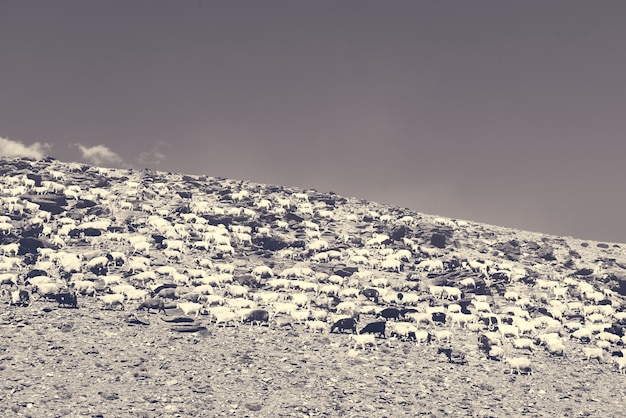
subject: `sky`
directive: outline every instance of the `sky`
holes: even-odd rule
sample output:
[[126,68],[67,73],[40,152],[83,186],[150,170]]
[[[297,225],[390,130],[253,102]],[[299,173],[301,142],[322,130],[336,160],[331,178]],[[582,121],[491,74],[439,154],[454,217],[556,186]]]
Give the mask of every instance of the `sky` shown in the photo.
[[626,153],[626,1],[535,0],[379,1],[363,0],[265,1],[57,0],[0,0],[0,155],[52,156],[63,161],[80,161],[104,166],[142,168],[229,178],[329,192],[410,208],[417,212],[590,240],[626,243],[626,198],[623,191]]

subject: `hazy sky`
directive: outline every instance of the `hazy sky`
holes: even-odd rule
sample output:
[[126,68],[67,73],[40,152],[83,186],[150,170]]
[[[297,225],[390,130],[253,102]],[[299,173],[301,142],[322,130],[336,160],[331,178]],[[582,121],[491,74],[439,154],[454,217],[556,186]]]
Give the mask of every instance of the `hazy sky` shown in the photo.
[[79,161],[224,177],[328,191],[411,208],[420,212],[587,239],[626,242],[626,199],[623,184],[626,174],[626,1],[527,0],[386,1],[292,1],[164,1],[150,0],[62,1],[0,0],[0,153],[44,153],[65,161]]

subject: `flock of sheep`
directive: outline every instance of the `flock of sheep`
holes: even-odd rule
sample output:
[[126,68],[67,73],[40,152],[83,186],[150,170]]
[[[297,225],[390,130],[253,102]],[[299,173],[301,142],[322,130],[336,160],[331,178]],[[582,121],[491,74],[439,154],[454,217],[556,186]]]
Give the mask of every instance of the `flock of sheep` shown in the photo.
[[[549,356],[600,362],[613,361],[621,374],[626,373],[625,334],[626,318],[623,296],[596,280],[606,276],[609,265],[600,258],[583,260],[584,247],[575,251],[564,244],[538,266],[521,258],[514,260],[488,248],[497,243],[498,235],[479,240],[473,235],[481,228],[467,222],[432,217],[328,194],[295,192],[282,188],[220,179],[66,164],[51,159],[36,161],[21,159],[4,161],[0,189],[0,251],[0,281],[5,301],[16,308],[38,306],[45,298],[67,307],[93,306],[113,310],[143,309],[170,317],[175,311],[219,327],[247,324],[286,328],[300,327],[314,333],[348,333],[352,349],[376,349],[378,345],[410,344],[425,345],[436,341],[451,363],[465,364],[468,347],[456,345],[460,334],[473,338],[475,351],[487,360],[506,362],[511,373],[532,373],[532,357],[543,351]],[[50,211],[41,207],[51,196],[66,202]],[[592,274],[576,274],[576,264],[593,263]]]

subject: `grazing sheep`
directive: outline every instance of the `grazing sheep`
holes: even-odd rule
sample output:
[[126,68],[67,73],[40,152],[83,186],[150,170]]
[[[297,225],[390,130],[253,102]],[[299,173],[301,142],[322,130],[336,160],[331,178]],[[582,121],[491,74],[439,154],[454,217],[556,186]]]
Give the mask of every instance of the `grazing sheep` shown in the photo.
[[12,292],[11,293],[11,298],[10,305],[15,306],[28,306],[28,305],[30,301],[30,295],[27,290],[21,289],[19,289]]
[[587,361],[591,360],[592,359],[597,359],[599,363],[603,363],[605,352],[602,348],[598,347],[583,347],[582,349],[585,357]]
[[231,323],[236,327],[239,325],[240,315],[235,312],[228,311],[224,310],[218,310],[211,312],[213,317],[215,318],[215,323],[218,327],[221,323],[225,327],[227,323]]
[[319,320],[309,320],[311,321],[306,321],[305,324],[308,330],[314,333],[320,332],[324,333],[328,328],[328,324],[323,321]]
[[452,334],[451,331],[447,330],[441,330],[439,331],[435,331],[434,336],[437,340],[439,343],[444,342],[451,343],[452,338]]
[[104,303],[103,309],[112,309],[118,305],[124,311],[124,302],[125,298],[123,294],[108,294],[97,297]]
[[457,349],[453,348],[445,348],[439,347],[437,353],[438,354],[445,354],[449,362],[455,364],[466,364],[467,362],[465,358],[465,354]]
[[269,320],[269,316],[270,316],[268,311],[263,309],[256,309],[250,312],[249,312],[243,321],[245,323],[252,323],[252,325],[260,325],[263,323],[267,324]]
[[386,337],[385,333],[386,323],[385,321],[377,321],[379,322],[375,322],[369,323],[358,332],[360,334],[378,334],[381,338],[385,338]]
[[364,350],[366,349],[366,345],[371,345],[373,350],[377,349],[377,344],[374,335],[370,334],[366,334],[364,335],[351,335],[351,339],[355,342],[354,343],[353,349],[356,349],[359,345]]
[[179,309],[186,315],[195,314],[195,318],[197,318],[201,313],[205,312],[205,309],[203,305],[199,303],[191,302],[180,302],[175,306]]
[[626,374],[626,357],[617,357],[613,358],[613,360],[615,363],[617,367],[620,374]]
[[167,314],[165,310],[165,305],[163,299],[157,298],[150,298],[148,299],[147,299],[138,306],[137,310],[140,310],[147,309],[147,312],[150,313],[150,309],[156,309],[157,313],[162,311],[166,316]]
[[534,348],[533,344],[533,340],[532,340],[528,338],[517,338],[512,341],[512,343],[513,347],[517,349],[527,349],[531,351],[532,352]]
[[395,338],[403,340],[415,339],[415,335],[418,331],[417,326],[411,323],[401,322],[389,322],[387,327],[389,332],[390,337]]
[[527,375],[532,375],[532,367],[531,360],[526,357],[516,357],[512,358],[503,358],[504,362],[508,364],[510,368],[510,372],[512,375],[515,371],[519,375],[521,375],[523,370]]
[[427,344],[431,342],[432,336],[428,331],[424,330],[418,330],[413,334],[414,340],[415,338],[416,345],[425,344]]
[[380,313],[376,316],[384,318],[387,320],[393,319],[394,320],[399,320],[401,316],[400,311],[399,309],[395,308],[386,308],[379,312]]
[[331,326],[330,331],[332,334],[336,330],[341,333],[345,330],[351,330],[353,334],[356,334],[356,320],[353,318],[343,318],[338,320]]
[[582,342],[588,342],[591,340],[592,336],[592,332],[590,329],[586,328],[580,328],[572,333],[570,337],[571,338],[575,338]]

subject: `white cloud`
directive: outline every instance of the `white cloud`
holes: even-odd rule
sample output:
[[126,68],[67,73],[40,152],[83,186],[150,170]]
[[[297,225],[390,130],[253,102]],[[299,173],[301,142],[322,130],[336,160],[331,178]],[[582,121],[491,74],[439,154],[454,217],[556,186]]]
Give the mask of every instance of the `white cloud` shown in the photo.
[[36,142],[28,146],[24,145],[22,142],[0,137],[0,156],[7,157],[29,157],[31,158],[40,159],[46,156],[48,151],[52,148],[52,145],[48,143],[44,143]]
[[162,163],[166,158],[165,154],[157,150],[147,151],[140,153],[139,158],[138,156],[137,162],[142,165],[158,165]]
[[87,147],[81,144],[73,144],[81,151],[82,155],[81,158],[95,165],[102,166],[102,165],[127,166],[119,154],[111,150],[106,145],[98,145],[90,147]]

